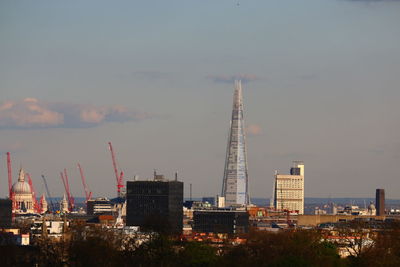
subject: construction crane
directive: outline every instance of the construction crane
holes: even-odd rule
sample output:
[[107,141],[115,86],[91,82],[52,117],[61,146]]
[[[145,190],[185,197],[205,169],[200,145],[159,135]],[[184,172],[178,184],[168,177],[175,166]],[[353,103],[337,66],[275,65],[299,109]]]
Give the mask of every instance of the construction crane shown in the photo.
[[53,212],[57,211],[56,210],[56,209],[52,200],[52,199],[49,188],[48,189],[48,185],[44,175],[42,174],[41,176],[43,180],[46,190],[48,196],[50,200],[51,210]]
[[64,174],[63,172],[60,172],[61,178],[63,182],[65,190],[66,191],[69,205],[69,210],[70,212],[74,210],[75,205],[74,203],[74,199],[70,191],[69,183],[68,178],[67,172],[65,168],[64,170]]
[[78,162],[77,164],[80,174],[81,178],[85,193],[86,199],[86,203],[90,198],[91,200],[92,194],[91,190],[90,192],[87,186],[85,178],[82,167],[81,166]]
[[12,193],[12,174],[11,159],[10,152],[5,153],[7,154],[7,162],[8,176],[8,180],[9,194],[9,198],[11,199],[13,198]]
[[14,195],[12,191],[12,174],[11,157],[10,152],[7,152],[7,161],[8,179],[9,197],[9,198],[12,202],[12,216],[14,219],[14,212],[16,208],[16,203],[14,197]]
[[31,177],[29,173],[26,173],[27,179],[28,177],[28,181],[32,194],[32,199],[34,212],[39,213],[40,213],[41,209],[41,207],[36,197],[36,191],[35,191]]
[[109,148],[111,153],[113,166],[116,178],[117,186],[117,193],[118,197],[121,197],[121,188],[123,188],[124,187],[123,182],[123,178],[124,174],[122,170],[120,173],[120,175],[118,175],[118,171],[115,154],[112,146],[111,142],[108,142]]

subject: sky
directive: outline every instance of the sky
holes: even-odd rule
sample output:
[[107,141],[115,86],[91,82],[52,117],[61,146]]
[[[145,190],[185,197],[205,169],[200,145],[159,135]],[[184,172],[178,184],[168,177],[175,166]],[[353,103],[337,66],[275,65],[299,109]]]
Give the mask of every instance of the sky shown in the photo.
[[287,174],[294,160],[303,160],[305,164],[305,197],[374,197],[376,188],[385,188],[387,198],[400,199],[400,104],[400,0],[260,0],[238,1],[222,0],[118,1],[0,1],[0,198],[7,195],[6,151],[11,152],[14,182],[21,166],[31,174],[38,195],[45,191],[40,175],[46,175],[52,196],[61,196],[64,191],[59,172],[67,168],[72,193],[75,197],[84,195],[77,164],[82,164],[88,186],[95,196],[116,197],[116,183],[107,142],[112,141],[120,170],[124,171],[126,180],[152,178],[153,169],[171,179],[177,170],[179,178],[185,183],[185,196],[189,196],[189,183],[193,186],[193,197],[220,195],[233,94],[233,79],[242,79],[245,110],[250,196],[271,198],[275,170]]

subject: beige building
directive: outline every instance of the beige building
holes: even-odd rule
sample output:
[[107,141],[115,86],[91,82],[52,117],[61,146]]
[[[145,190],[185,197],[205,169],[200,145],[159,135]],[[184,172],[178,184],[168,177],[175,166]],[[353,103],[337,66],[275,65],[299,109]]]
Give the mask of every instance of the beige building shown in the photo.
[[304,163],[300,161],[294,161],[293,166],[290,171],[290,174],[279,174],[276,170],[275,175],[274,205],[276,210],[287,210],[291,212],[296,212],[299,214],[304,214]]
[[12,192],[14,200],[13,207],[13,211],[16,213],[33,213],[34,211],[33,200],[31,189],[29,184],[25,180],[25,174],[23,169],[21,168],[19,173],[19,177],[17,182],[13,184],[12,188]]

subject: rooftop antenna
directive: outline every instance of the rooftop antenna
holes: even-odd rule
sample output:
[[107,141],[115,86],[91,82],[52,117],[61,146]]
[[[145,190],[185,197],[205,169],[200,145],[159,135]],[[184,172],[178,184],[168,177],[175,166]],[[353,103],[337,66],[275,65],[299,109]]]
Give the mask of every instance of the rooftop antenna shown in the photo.
[[175,175],[175,181],[178,181],[178,172],[176,170]]
[[192,183],[190,183],[190,201],[192,201]]
[[156,174],[157,176],[156,169],[154,169],[154,174],[153,174],[154,176],[154,180],[156,180]]

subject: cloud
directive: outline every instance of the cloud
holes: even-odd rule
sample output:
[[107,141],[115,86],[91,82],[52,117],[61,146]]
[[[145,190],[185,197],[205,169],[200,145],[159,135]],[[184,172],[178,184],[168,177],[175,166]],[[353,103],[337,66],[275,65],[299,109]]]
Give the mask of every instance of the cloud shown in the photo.
[[101,106],[56,102],[44,102],[34,98],[26,98],[21,101],[7,101],[0,104],[0,129],[20,129],[43,128],[80,128],[93,127],[108,122],[124,122],[141,120],[153,117],[147,113],[135,111],[129,109],[123,106]]
[[262,130],[260,126],[261,125],[254,124],[252,124],[246,127],[246,133],[250,136],[254,136],[262,134]]
[[243,84],[244,83],[249,83],[247,82],[258,80],[258,78],[256,75],[250,74],[237,74],[235,75],[208,75],[207,78],[212,80],[213,82],[218,83],[230,83],[230,84],[234,83],[235,80],[241,80]]

